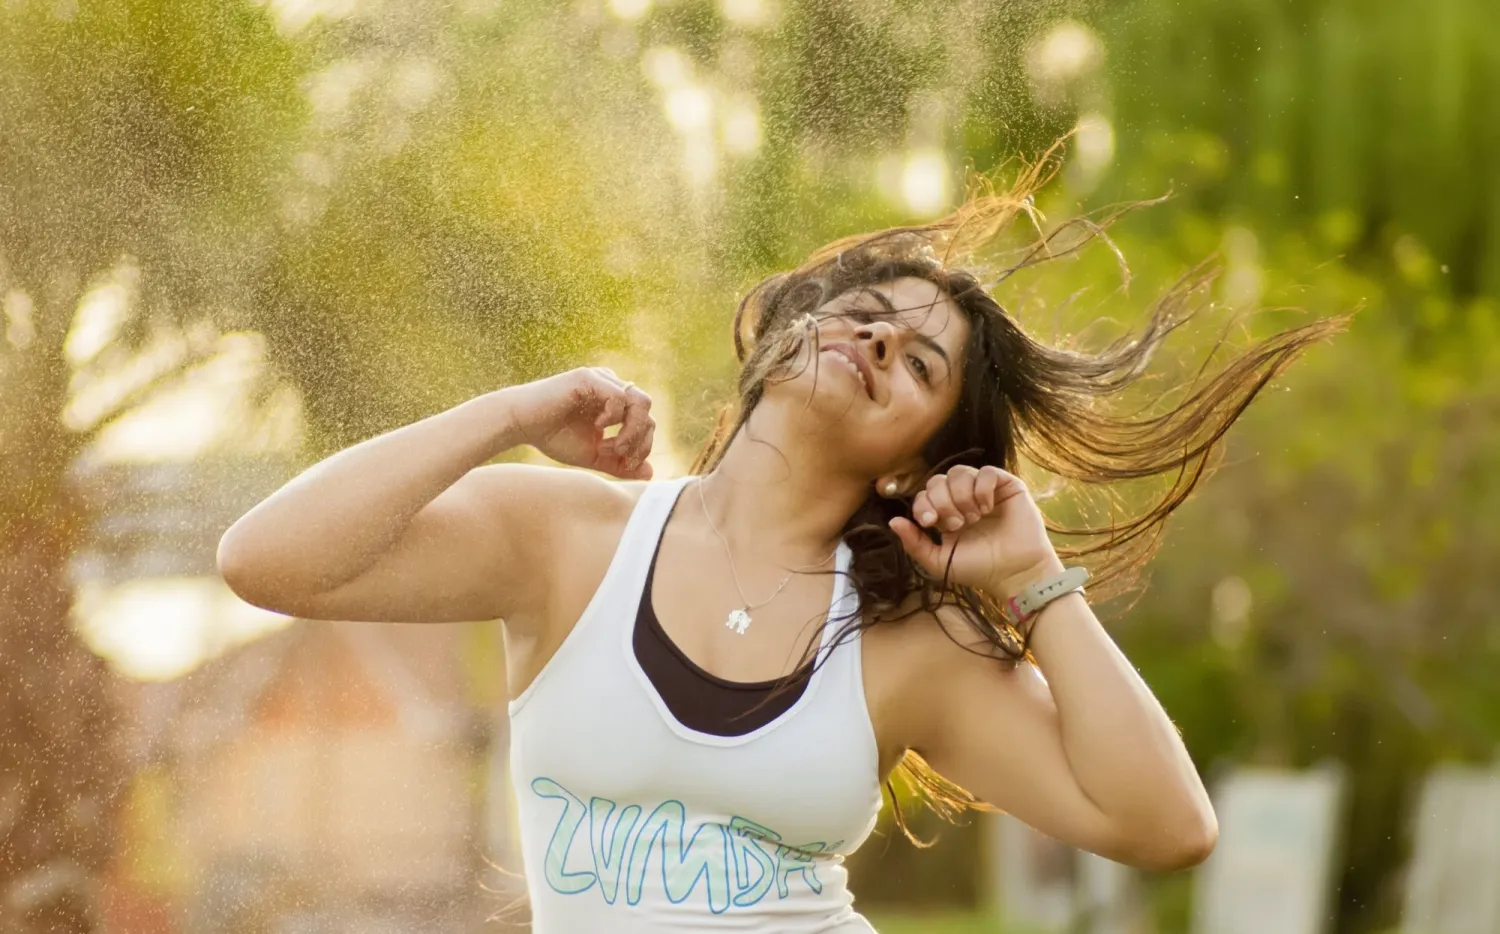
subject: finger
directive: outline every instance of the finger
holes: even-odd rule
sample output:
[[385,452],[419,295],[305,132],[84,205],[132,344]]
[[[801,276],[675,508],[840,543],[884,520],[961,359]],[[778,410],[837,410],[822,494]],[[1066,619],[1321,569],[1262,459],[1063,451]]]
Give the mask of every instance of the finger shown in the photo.
[[966,519],[954,504],[949,488],[949,483],[946,475],[939,474],[929,479],[926,490],[928,498],[938,515],[938,528],[950,531],[955,531],[963,527]]
[[651,476],[655,471],[651,467],[651,462],[643,457],[625,457],[618,475],[626,480],[651,480]]
[[628,457],[635,457],[639,460],[643,460],[646,454],[640,449],[654,423],[649,415],[651,400],[647,394],[637,388],[632,387],[622,394],[625,407],[623,426],[617,436],[617,448]]
[[590,468],[626,480],[629,471],[625,465],[625,459],[612,449],[607,451],[601,449],[595,458]]
[[649,480],[655,472],[648,461],[634,459],[620,453],[617,448],[605,448],[601,444],[601,450],[591,468],[621,479]]
[[975,497],[975,484],[979,470],[968,466],[957,466],[947,472],[947,489],[955,507],[968,523],[972,524],[982,519],[981,510]]
[[912,513],[918,523],[924,527],[931,527],[938,521],[939,516],[928,495],[925,488],[914,497],[912,505]]
[[637,459],[644,460],[649,457],[654,445],[654,436],[656,425],[654,419],[649,420],[647,430],[645,436],[638,446],[636,451]]
[[621,394],[629,385],[609,368],[596,366],[585,368],[589,377],[588,384],[595,388],[601,400]]
[[653,446],[655,424],[653,419],[648,425],[645,437],[638,442],[629,445],[622,443],[619,436],[612,439],[607,439],[601,443],[601,448],[606,445],[611,453],[620,456],[630,470],[634,465],[646,460],[649,456]]
[[985,465],[979,472],[975,482],[975,498],[982,512],[988,514],[994,509],[996,502],[996,492],[1001,480],[1002,470],[991,465]]
[[997,505],[1012,497],[1026,494],[1028,490],[1024,482],[1016,475],[996,467],[999,475],[999,479],[996,490],[995,499]]
[[940,573],[938,570],[942,547],[931,541],[916,524],[903,517],[895,517],[890,520],[889,526],[897,536],[907,554],[920,566],[931,575],[935,576]]
[[605,380],[593,390],[596,398],[602,399],[601,409],[594,422],[596,428],[603,430],[613,425],[621,423],[625,415],[626,407],[626,398],[615,388]]

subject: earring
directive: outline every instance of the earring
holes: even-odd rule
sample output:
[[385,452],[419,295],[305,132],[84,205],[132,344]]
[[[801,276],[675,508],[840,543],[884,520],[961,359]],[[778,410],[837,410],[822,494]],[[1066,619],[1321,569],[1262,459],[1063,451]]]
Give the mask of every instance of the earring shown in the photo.
[[889,480],[884,484],[882,489],[885,495],[890,496],[896,496],[898,489],[898,483],[894,480]]

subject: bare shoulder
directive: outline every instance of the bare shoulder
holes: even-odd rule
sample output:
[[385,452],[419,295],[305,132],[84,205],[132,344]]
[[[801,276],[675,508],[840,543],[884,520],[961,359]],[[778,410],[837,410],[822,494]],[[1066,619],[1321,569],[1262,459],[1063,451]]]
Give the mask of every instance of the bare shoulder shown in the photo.
[[947,690],[934,692],[932,696],[941,698],[963,689],[964,684],[974,676],[991,682],[999,672],[1014,672],[1026,666],[1010,652],[998,645],[988,622],[955,605],[945,604],[932,611],[919,611],[916,615],[922,622],[917,628],[911,655],[927,677]]
[[606,570],[632,512],[648,484],[641,481],[620,481],[579,469],[525,464],[503,464],[478,468],[474,491],[479,510],[507,527],[505,551],[512,560],[531,569],[527,599],[515,605],[507,622],[545,632],[574,620]]
[[596,563],[605,565],[647,483],[636,481],[619,481],[579,469],[525,464],[490,465],[474,471],[474,499],[480,510],[507,528],[507,551],[518,559],[523,551],[545,589],[530,606],[537,613],[548,616],[556,607],[558,593],[566,593],[589,575]]
[[611,563],[631,514],[647,486],[645,482],[612,480],[580,470],[524,465],[496,465],[484,483],[490,490],[496,514],[524,515],[521,523],[528,547],[537,571],[529,585],[533,594],[523,609],[506,618],[506,663],[511,698],[517,697],[531,683],[564,641],[584,611]]
[[983,664],[1008,661],[1009,657],[979,628],[983,623],[970,618],[966,611],[951,604],[945,604],[933,609],[924,609],[914,594],[900,607],[889,614],[889,620],[876,626],[882,640],[890,643],[890,651],[900,653],[914,672],[925,677],[951,672],[954,666],[972,664],[971,658]]
[[954,715],[968,689],[964,686],[981,680],[992,684],[997,673],[1018,670],[1011,658],[980,631],[962,609],[948,604],[929,611],[914,597],[871,629],[866,664],[878,696],[869,698],[878,720],[884,723],[894,743],[921,751],[933,729]]
[[625,522],[645,486],[643,482],[610,480],[585,470],[541,465],[507,463],[479,467],[468,475],[481,508],[504,515],[510,522],[521,522],[539,530],[552,529],[576,523]]

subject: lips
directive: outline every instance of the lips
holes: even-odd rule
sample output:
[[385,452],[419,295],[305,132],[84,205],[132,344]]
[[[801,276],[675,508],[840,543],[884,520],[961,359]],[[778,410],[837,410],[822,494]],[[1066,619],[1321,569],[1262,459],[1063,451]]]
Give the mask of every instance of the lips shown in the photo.
[[868,362],[858,350],[850,345],[840,343],[827,345],[824,349],[835,354],[840,361],[840,365],[847,366],[851,372],[860,382],[867,396],[873,400],[873,375]]

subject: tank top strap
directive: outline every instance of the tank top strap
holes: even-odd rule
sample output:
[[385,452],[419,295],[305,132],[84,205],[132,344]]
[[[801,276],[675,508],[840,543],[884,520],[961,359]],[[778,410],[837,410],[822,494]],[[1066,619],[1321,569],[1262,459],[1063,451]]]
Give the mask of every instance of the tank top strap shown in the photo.
[[[682,489],[698,478],[694,475],[686,475],[674,479],[649,482],[643,491],[628,521],[621,543],[622,547],[628,543],[633,551],[644,544],[653,552]],[[646,560],[649,565],[650,554],[646,554]]]
[[634,622],[634,609],[639,603],[652,559],[671,513],[682,489],[696,477],[689,475],[671,480],[651,482],[646,486],[631,513],[610,565],[597,591],[595,601],[600,609],[609,608],[603,615],[615,621]]
[[841,541],[837,547],[834,568],[833,593],[821,636],[821,653],[830,653],[827,663],[840,670],[839,677],[851,674],[851,660],[853,672],[857,672],[861,631],[856,628],[835,645],[840,633],[855,621],[860,612],[859,596],[850,576],[853,554],[847,542]]

